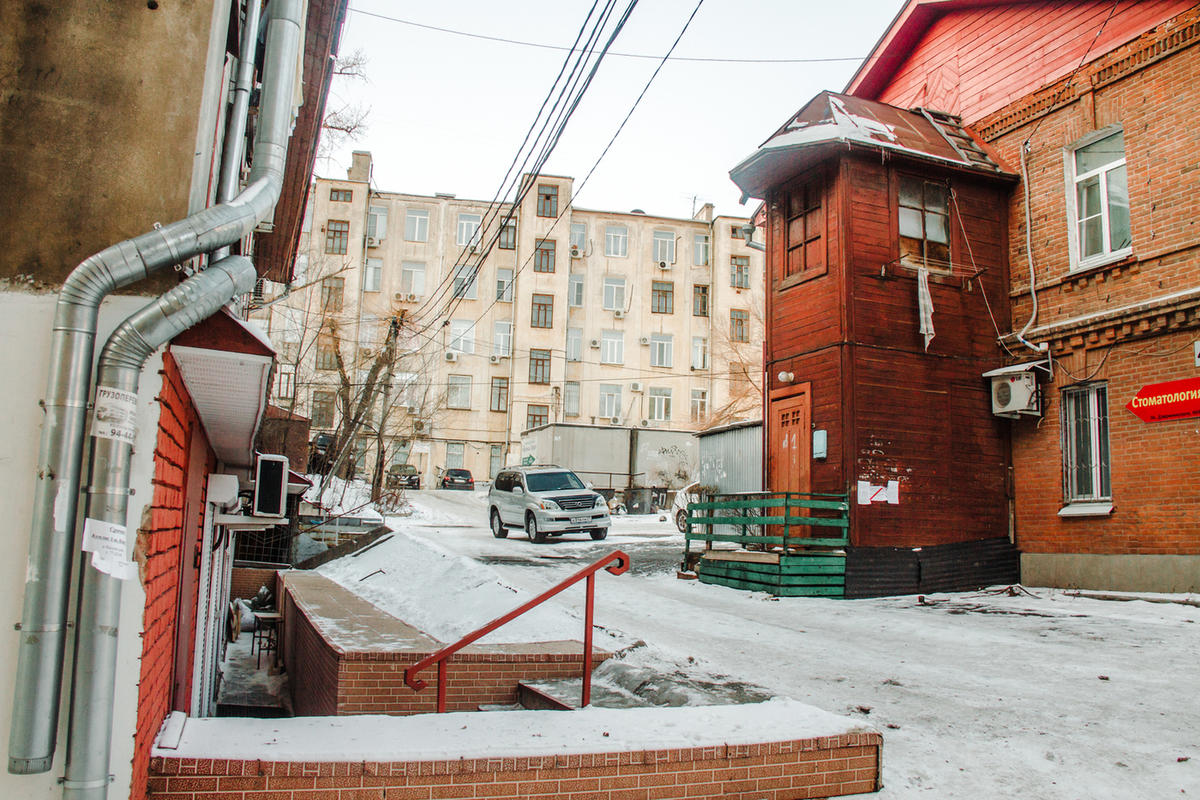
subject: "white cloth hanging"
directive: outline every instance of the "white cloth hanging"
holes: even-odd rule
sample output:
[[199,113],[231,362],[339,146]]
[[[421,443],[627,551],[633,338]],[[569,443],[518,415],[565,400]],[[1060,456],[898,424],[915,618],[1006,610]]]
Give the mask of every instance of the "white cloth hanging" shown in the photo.
[[924,338],[924,347],[927,352],[929,344],[935,335],[933,320],[933,310],[932,299],[928,283],[928,269],[923,265],[918,268],[917,275],[917,292],[919,323],[919,330]]

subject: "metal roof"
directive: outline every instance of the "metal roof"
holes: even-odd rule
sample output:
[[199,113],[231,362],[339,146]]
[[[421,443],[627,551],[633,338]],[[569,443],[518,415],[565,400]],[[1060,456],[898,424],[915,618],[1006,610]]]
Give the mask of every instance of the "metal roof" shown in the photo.
[[729,173],[746,197],[762,198],[770,187],[786,180],[805,168],[825,158],[836,149],[869,149],[980,173],[1015,178],[954,115],[917,108],[906,110],[882,103],[827,91],[818,95]]

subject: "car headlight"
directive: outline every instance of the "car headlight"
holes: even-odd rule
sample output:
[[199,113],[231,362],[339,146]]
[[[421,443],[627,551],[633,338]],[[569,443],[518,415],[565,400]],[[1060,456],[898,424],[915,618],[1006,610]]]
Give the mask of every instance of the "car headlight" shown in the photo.
[[555,502],[547,499],[539,501],[539,505],[542,509],[547,510],[560,510],[560,506]]

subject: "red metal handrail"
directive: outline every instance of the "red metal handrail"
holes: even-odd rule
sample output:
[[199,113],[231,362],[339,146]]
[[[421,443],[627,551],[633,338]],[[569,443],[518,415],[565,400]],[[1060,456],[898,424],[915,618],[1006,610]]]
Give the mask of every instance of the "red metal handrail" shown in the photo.
[[460,650],[580,581],[586,579],[586,596],[581,705],[586,707],[590,702],[590,691],[592,664],[592,634],[595,573],[603,568],[615,576],[626,572],[630,564],[629,557],[622,551],[616,550],[517,608],[423,659],[405,670],[404,675],[405,683],[415,691],[420,691],[428,685],[425,681],[415,678],[418,674],[434,664],[438,665],[437,682],[437,713],[444,713],[446,708],[447,665],[451,657]]

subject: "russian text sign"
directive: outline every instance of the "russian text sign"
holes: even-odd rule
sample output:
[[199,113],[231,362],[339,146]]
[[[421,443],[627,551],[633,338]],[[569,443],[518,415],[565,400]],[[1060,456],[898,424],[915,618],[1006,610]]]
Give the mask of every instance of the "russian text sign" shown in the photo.
[[1200,416],[1200,377],[1143,386],[1125,407],[1145,422],[1154,422],[1195,417]]

